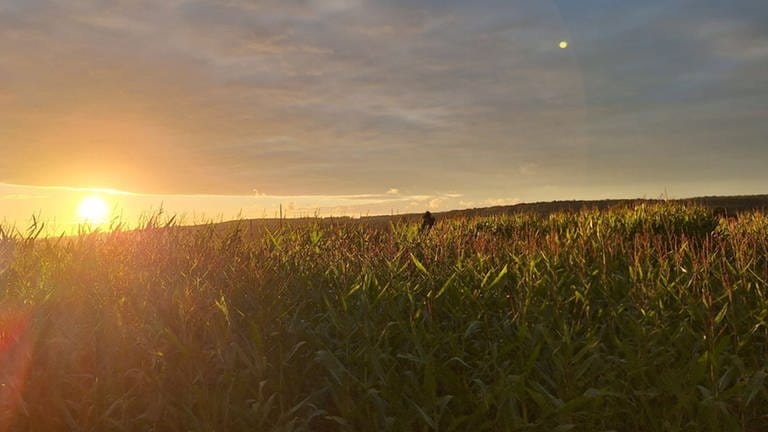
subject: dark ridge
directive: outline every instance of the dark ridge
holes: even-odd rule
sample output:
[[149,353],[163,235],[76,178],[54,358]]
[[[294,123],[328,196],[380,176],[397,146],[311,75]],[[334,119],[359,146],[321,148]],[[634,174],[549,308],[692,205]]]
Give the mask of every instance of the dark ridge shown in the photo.
[[[606,210],[610,208],[669,202],[687,205],[699,205],[711,208],[714,214],[724,217],[733,217],[743,212],[768,210],[768,195],[747,195],[745,196],[711,196],[680,199],[619,199],[597,200],[569,200],[546,202],[522,203],[514,205],[454,210],[433,213],[436,220],[470,217],[481,217],[522,213],[533,213],[545,216],[556,212],[589,209]],[[274,218],[235,220],[214,223],[215,231],[228,232],[230,228],[236,227],[250,231],[255,230],[260,231],[265,228],[272,230],[302,226],[313,223],[330,224],[362,224],[385,227],[392,222],[421,222],[424,213],[410,213],[412,214],[366,216],[358,218],[339,216],[318,218],[314,217],[288,218],[284,219]],[[192,227],[201,225],[186,226]]]
[[[619,199],[597,200],[572,200],[545,202],[523,203],[513,205],[455,210],[433,213],[437,219],[447,219],[463,217],[490,216],[520,213],[534,213],[542,215],[547,215],[562,211],[578,211],[584,209],[606,210],[610,208],[669,202],[687,205],[700,205],[712,209],[714,213],[723,216],[735,216],[742,212],[755,211],[763,211],[768,209],[768,195],[746,195],[742,196],[710,196],[679,199]],[[421,213],[414,213],[395,216],[386,215],[380,216],[370,216],[359,218],[363,221],[379,222],[402,219],[415,220],[421,217]]]

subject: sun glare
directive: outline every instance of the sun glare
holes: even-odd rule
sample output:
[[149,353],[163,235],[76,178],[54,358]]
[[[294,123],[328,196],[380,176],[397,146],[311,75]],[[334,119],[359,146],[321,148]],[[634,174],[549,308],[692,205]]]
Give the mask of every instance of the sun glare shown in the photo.
[[566,41],[562,41],[559,43],[559,47],[562,49],[564,49],[568,47],[568,42]]
[[82,200],[78,208],[78,215],[81,223],[102,224],[106,222],[109,214],[109,209],[105,200],[97,196],[89,196]]

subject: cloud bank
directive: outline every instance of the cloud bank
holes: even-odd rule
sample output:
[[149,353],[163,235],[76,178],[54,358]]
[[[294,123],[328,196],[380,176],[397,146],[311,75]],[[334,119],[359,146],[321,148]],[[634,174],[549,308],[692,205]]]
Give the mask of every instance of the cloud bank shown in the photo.
[[[460,2],[438,0],[388,1],[356,0],[174,0],[170,1],[6,0],[0,7],[0,171],[2,183],[113,188],[151,194],[206,194],[248,196],[255,189],[277,196],[349,196],[396,189],[398,194],[431,196],[427,204],[448,205],[441,194],[455,191],[469,201],[549,199],[556,190],[574,196],[596,196],[605,192],[655,194],[670,186],[687,195],[712,184],[729,184],[735,193],[765,180],[768,101],[768,3],[756,0],[725,4],[711,0],[674,2],[495,0]],[[561,39],[570,42],[567,50],[557,47]]]

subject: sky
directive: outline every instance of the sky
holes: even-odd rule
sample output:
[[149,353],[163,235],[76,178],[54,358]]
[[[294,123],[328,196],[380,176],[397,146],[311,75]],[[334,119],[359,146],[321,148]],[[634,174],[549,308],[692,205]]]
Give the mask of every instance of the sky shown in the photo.
[[677,1],[581,0],[168,0],[0,0],[0,222],[19,223],[34,214],[66,225],[78,222],[78,205],[85,196],[100,196],[114,213],[130,218],[159,207],[190,218],[274,217],[282,209],[287,216],[394,214],[554,200],[766,193],[768,170],[768,3],[763,0],[681,0]]

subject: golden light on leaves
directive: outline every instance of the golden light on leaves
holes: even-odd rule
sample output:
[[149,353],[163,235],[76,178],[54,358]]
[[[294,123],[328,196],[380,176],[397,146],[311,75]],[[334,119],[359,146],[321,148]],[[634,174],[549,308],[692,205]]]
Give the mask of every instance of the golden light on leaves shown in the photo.
[[564,49],[568,47],[568,42],[566,41],[562,41],[559,43],[559,47],[562,49]]
[[90,196],[83,199],[80,203],[77,211],[80,222],[97,225],[105,223],[109,215],[109,209],[105,200],[98,196]]

